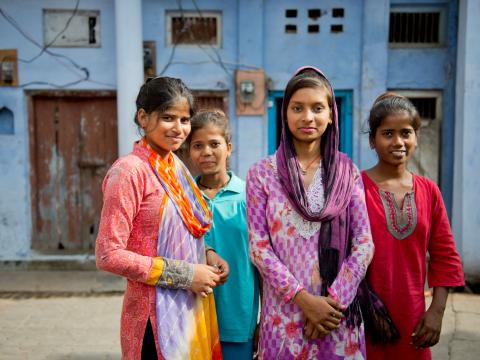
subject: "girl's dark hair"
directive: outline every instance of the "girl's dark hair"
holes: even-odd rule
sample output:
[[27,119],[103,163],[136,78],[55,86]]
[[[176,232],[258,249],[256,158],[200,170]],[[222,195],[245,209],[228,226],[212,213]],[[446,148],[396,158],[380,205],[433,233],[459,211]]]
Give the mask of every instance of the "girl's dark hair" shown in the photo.
[[418,111],[409,99],[399,94],[392,92],[385,92],[376,99],[371,109],[368,121],[369,129],[369,138],[372,139],[375,137],[377,129],[385,118],[392,115],[407,114],[410,120],[411,125],[416,133],[421,125],[421,120]]
[[227,144],[231,142],[231,131],[228,118],[225,113],[221,110],[216,109],[214,110],[207,110],[201,111],[194,115],[191,120],[191,130],[187,141],[188,145],[191,141],[193,135],[196,131],[212,125],[220,129],[225,140]]
[[292,78],[288,83],[285,90],[283,104],[283,108],[284,116],[286,116],[287,108],[291,98],[295,92],[303,88],[316,88],[320,87],[325,89],[327,93],[327,99],[331,112],[333,108],[333,96],[331,88],[327,79],[315,71],[311,69],[306,70],[301,72]]
[[[156,78],[149,78],[141,87],[137,96],[136,102],[137,114],[139,109],[142,109],[148,114],[155,112],[164,112],[173,105],[179,98],[185,98],[189,104],[190,110],[190,116],[193,116],[195,109],[195,104],[193,95],[186,85],[180,79],[168,77],[158,77]],[[136,113],[134,121],[140,127]]]

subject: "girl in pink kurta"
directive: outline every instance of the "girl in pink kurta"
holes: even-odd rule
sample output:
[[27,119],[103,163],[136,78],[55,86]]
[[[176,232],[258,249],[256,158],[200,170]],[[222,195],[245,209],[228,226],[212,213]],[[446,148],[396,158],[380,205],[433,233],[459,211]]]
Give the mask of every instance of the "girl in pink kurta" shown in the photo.
[[[123,306],[121,324],[121,342],[123,359],[222,359],[212,290],[224,275],[217,268],[205,264],[205,248],[202,235],[209,229],[211,222],[211,213],[192,177],[182,163],[172,152],[178,149],[190,132],[190,119],[193,107],[193,96],[181,80],[163,77],[148,81],[141,87],[137,100],[137,112],[135,120],[144,132],[144,137],[135,144],[132,153],[117,160],[108,172],[103,182],[104,202],[96,245],[97,267],[128,278]],[[223,260],[212,253],[214,264],[222,264]]]
[[250,242],[250,256],[264,279],[259,350],[259,359],[365,359],[364,329],[356,290],[364,277],[373,254],[373,250],[361,176],[358,170],[346,156],[338,151],[338,122],[333,90],[324,75],[315,68],[307,67],[299,70],[287,85],[282,109],[283,123],[281,144],[275,155],[262,160],[252,166],[247,175],[247,214]]
[[[431,359],[430,347],[436,344],[439,339],[443,314],[448,294],[447,287],[463,286],[464,282],[461,261],[456,249],[441,193],[436,184],[427,178],[410,173],[406,167],[408,161],[414,153],[417,143],[417,133],[421,125],[418,112],[407,98],[393,93],[385,93],[378,98],[371,109],[369,120],[369,133],[371,146],[378,154],[378,163],[372,168],[362,173],[365,188],[367,205],[376,251],[367,275],[369,285],[383,300],[399,332],[399,339],[393,344],[378,344],[367,334],[367,351],[368,359],[379,360],[402,360],[406,359],[419,360]],[[432,303],[425,312],[424,287],[427,273],[429,286],[434,288]],[[429,254],[428,271],[427,270],[427,253]]]

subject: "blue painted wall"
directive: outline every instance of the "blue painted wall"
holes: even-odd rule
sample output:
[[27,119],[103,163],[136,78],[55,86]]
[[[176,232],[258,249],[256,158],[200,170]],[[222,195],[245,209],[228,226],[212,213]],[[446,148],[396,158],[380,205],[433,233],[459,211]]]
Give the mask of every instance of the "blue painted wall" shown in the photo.
[[[31,219],[30,168],[27,99],[24,90],[33,89],[53,88],[44,84],[37,83],[24,87],[0,87],[0,108],[6,106],[14,113],[14,135],[0,135],[0,186],[2,193],[0,200],[0,258],[13,259],[29,257],[31,253],[31,238],[32,226]],[[92,80],[100,82],[82,82],[67,89],[115,89],[115,45],[113,0],[81,0],[79,9],[98,9],[101,13],[101,47],[89,49],[81,48],[52,48],[51,51],[71,58],[82,67],[88,68]],[[0,0],[0,8],[11,16],[32,39],[43,45],[43,8],[65,8],[72,9],[76,1]],[[46,82],[61,85],[81,79],[84,74],[69,65],[67,60],[44,54],[32,63],[19,62],[18,69],[20,86],[32,82]],[[29,60],[41,50],[26,39],[2,17],[0,17],[0,49],[17,49],[19,59]]]
[[[236,69],[263,68],[267,76],[270,91],[282,91],[293,72],[299,67],[306,64],[315,65],[324,71],[336,89],[352,93],[352,158],[362,169],[375,163],[375,155],[369,150],[367,138],[362,133],[368,110],[374,98],[387,88],[422,89],[440,89],[444,91],[444,129],[442,161],[442,185],[447,207],[450,208],[453,158],[452,151],[454,99],[453,93],[456,44],[457,1],[437,0],[364,0],[320,1],[266,0],[185,0],[181,2],[184,11],[196,10],[195,3],[204,11],[222,11],[223,42],[219,49],[177,46],[172,57],[172,48],[166,46],[165,15],[166,10],[179,10],[179,2],[175,0],[142,0],[144,40],[155,40],[157,49],[157,72],[162,71],[171,58],[171,63],[165,71],[165,75],[182,77],[192,89],[213,90],[229,90],[229,114],[233,128],[234,152],[232,167],[243,178],[251,164],[268,153],[268,116],[236,116],[234,74]],[[26,98],[23,88],[0,88],[0,107],[6,103],[15,114],[15,135],[0,135],[0,187],[10,189],[8,196],[2,196],[0,202],[0,258],[23,257],[30,252],[31,223],[28,142],[28,126]],[[390,3],[394,5],[418,3],[425,4],[442,4],[447,10],[447,44],[445,48],[422,50],[388,49],[387,37]],[[51,48],[53,52],[68,56],[81,66],[88,68],[92,81],[78,83],[67,89],[115,89],[116,81],[114,0],[81,0],[80,9],[98,9],[101,13],[101,48]],[[15,19],[19,25],[37,41],[43,44],[42,8],[72,8],[76,0],[0,0],[0,7]],[[20,84],[36,81],[64,84],[81,78],[82,73],[60,63],[55,59],[45,54],[31,64],[19,63]],[[40,51],[0,16],[0,48],[18,48],[20,58],[29,59]],[[327,11],[318,20],[308,19],[307,10],[318,8]],[[330,11],[336,7],[344,7],[346,17],[333,19]],[[285,34],[285,24],[297,24],[297,34]],[[297,9],[298,17],[290,20],[285,17],[285,9]],[[344,32],[336,34],[330,33],[332,24],[343,24]],[[307,32],[307,24],[318,24],[321,32],[311,34]],[[30,89],[52,88],[46,85],[39,84],[26,87]],[[220,57],[225,69],[219,64]]]
[[[430,6],[441,7],[445,13],[445,35],[444,44],[441,48],[389,49],[388,54],[388,73],[387,88],[392,89],[421,90],[441,90],[443,98],[443,109],[440,167],[440,185],[447,210],[451,214],[452,203],[453,173],[454,121],[455,107],[455,67],[456,61],[458,4],[456,0],[433,1],[421,1],[418,7],[423,8]],[[401,6],[407,4],[410,8],[413,3],[403,0],[391,0],[391,6]]]

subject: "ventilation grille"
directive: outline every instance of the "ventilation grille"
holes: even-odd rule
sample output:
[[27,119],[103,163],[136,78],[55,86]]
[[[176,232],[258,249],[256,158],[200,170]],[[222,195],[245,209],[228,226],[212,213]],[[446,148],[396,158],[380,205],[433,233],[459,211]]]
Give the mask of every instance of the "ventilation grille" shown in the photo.
[[219,46],[219,16],[195,15],[171,15],[171,44],[192,45],[212,45]]
[[390,18],[389,41],[392,44],[425,44],[432,45],[440,43],[440,35],[441,11],[433,11],[431,12],[390,12]]

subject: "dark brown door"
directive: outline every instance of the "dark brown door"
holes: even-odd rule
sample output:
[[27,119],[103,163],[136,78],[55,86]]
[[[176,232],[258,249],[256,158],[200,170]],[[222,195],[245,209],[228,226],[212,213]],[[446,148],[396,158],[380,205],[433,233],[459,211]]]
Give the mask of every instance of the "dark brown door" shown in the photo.
[[101,183],[109,167],[117,157],[117,129],[116,100],[114,96],[77,95],[73,96],[50,96],[41,95],[32,97],[31,137],[32,185],[33,195],[32,200],[34,209],[33,220],[33,235],[32,244],[34,249],[43,250],[65,250],[82,251],[94,249],[102,203]]

